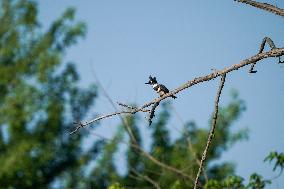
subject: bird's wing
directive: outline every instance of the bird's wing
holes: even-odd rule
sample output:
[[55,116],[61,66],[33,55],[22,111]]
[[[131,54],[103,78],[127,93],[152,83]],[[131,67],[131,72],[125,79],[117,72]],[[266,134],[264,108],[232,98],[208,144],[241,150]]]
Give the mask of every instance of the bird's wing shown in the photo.
[[159,86],[163,92],[164,91],[166,93],[170,92],[169,91],[164,85],[160,84]]

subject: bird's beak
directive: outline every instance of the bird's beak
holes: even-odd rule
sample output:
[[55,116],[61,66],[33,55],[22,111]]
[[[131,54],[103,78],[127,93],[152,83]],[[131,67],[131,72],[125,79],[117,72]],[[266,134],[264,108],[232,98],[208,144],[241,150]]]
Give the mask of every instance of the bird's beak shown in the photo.
[[146,84],[150,84],[150,82],[146,82],[148,83],[144,83]]

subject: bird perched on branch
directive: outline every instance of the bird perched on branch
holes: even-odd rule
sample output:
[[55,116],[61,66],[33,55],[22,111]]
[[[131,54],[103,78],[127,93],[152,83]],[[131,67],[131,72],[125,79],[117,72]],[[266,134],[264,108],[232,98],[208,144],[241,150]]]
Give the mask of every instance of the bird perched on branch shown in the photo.
[[[159,85],[156,79],[156,77],[153,77],[149,76],[149,81],[146,83],[144,84],[150,84],[154,90],[158,93],[159,93],[160,97],[161,97],[167,93],[169,93],[169,91],[164,85],[160,84]],[[177,98],[176,96],[172,95],[169,97],[175,98],[173,99]]]

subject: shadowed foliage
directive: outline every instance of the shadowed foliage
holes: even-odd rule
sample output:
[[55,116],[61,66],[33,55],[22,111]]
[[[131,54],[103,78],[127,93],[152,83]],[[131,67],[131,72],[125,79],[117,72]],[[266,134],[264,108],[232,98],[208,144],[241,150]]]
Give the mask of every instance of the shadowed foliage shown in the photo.
[[1,128],[0,137],[0,188],[47,188],[57,181],[62,180],[72,188],[80,183],[83,169],[96,154],[101,145],[95,144],[89,149],[83,151],[81,147],[82,141],[85,137],[84,131],[71,137],[66,133],[71,126],[73,121],[81,120],[88,111],[98,93],[94,85],[85,90],[77,86],[79,78],[73,63],[62,64],[63,57],[68,47],[74,44],[85,34],[86,28],[83,23],[74,21],[74,9],[68,9],[43,32],[38,21],[38,9],[35,1],[21,0],[0,0],[0,7],[0,107],[0,124]]

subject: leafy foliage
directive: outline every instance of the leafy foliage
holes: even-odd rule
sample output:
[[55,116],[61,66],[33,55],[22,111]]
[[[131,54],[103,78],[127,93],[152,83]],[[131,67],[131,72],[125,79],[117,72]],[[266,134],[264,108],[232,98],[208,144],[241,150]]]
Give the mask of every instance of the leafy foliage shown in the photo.
[[273,171],[274,171],[279,167],[281,170],[282,171],[284,167],[284,153],[279,153],[275,151],[271,152],[270,153],[267,157],[266,157],[264,161],[268,161],[271,162],[275,160],[275,165],[274,163]]
[[207,182],[205,186],[205,189],[224,189],[228,188],[235,189],[261,189],[265,188],[266,184],[270,184],[272,182],[269,180],[265,180],[258,174],[257,173],[253,173],[250,177],[249,182],[246,186],[244,183],[244,178],[243,178],[239,176],[229,176],[225,179],[221,181],[219,181],[212,179]]
[[[272,180],[276,178],[278,178],[277,177],[270,179],[265,179],[260,175],[256,173],[252,173],[249,179],[249,183],[246,185],[243,183],[245,179],[239,176],[229,176],[221,181],[216,180],[212,179],[207,182],[205,186],[206,189],[223,189],[227,188],[238,189],[264,189],[267,184],[271,184]],[[273,152],[272,152],[266,157],[264,161],[271,161],[275,160],[276,162],[274,166],[273,171],[277,168],[279,167],[281,170],[279,176],[278,174],[279,177],[282,172],[283,168],[283,162],[282,164],[283,157],[283,153],[279,153],[275,151]]]
[[118,183],[114,183],[116,184],[112,184],[112,185],[107,188],[109,189],[125,189]]
[[83,151],[80,144],[86,135],[82,133],[71,137],[66,134],[73,121],[82,119],[92,104],[97,93],[95,86],[85,89],[78,88],[79,78],[73,63],[62,64],[62,59],[67,48],[76,43],[80,37],[84,36],[86,28],[83,23],[74,21],[74,9],[67,9],[62,16],[52,23],[46,32],[42,32],[37,17],[37,5],[35,1],[25,0],[1,0],[0,5],[0,91],[0,162],[2,166],[0,170],[0,188],[48,188],[57,180],[64,180],[67,186],[74,187],[78,184],[83,173],[82,169],[95,157],[101,144],[95,143],[90,149]]

